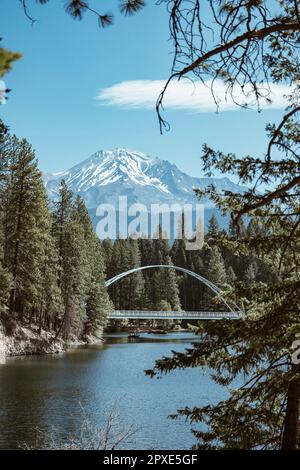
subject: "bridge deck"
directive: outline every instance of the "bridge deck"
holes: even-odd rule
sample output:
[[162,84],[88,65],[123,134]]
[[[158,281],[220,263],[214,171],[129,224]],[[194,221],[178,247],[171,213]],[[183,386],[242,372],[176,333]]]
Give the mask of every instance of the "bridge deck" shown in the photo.
[[160,319],[164,320],[168,319],[175,320],[197,320],[226,319],[224,318],[233,319],[239,319],[243,317],[243,313],[239,311],[213,312],[209,312],[199,311],[195,312],[177,311],[166,311],[162,312],[154,311],[143,311],[133,310],[131,311],[121,310],[111,312],[108,316],[108,319]]

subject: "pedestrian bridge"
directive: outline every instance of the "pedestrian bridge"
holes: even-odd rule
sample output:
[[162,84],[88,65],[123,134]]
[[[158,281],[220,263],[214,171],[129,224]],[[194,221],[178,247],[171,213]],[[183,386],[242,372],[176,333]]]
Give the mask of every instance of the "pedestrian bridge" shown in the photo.
[[128,270],[113,277],[105,282],[106,287],[108,287],[124,277],[137,272],[150,269],[172,269],[183,273],[191,277],[196,279],[201,283],[208,287],[216,297],[219,305],[223,304],[219,311],[197,311],[193,312],[179,311],[144,311],[132,310],[134,311],[119,310],[111,312],[108,318],[113,319],[169,319],[192,320],[225,319],[223,318],[238,319],[243,317],[244,313],[236,304],[224,298],[224,294],[220,288],[204,277],[199,274],[185,268],[172,265],[149,265],[147,266],[142,266]]
[[121,319],[158,320],[177,320],[212,320],[235,319],[239,319],[243,317],[243,313],[239,311],[213,312],[197,311],[193,312],[189,311],[150,311],[128,310],[117,310],[112,312],[108,315],[108,319],[113,320]]

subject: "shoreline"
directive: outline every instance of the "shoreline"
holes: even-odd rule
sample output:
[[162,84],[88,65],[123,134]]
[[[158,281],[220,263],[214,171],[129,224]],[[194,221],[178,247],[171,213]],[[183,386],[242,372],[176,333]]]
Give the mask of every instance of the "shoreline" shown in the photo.
[[106,340],[102,338],[98,337],[88,337],[87,340],[82,340],[75,337],[71,338],[67,341],[60,338],[53,340],[53,334],[44,330],[40,332],[35,328],[22,325],[17,325],[13,335],[8,336],[0,325],[0,358],[36,355],[59,354],[64,353],[78,346],[83,345],[102,343]]
[[185,328],[179,329],[167,329],[143,327],[134,328],[129,326],[120,328],[112,327],[105,328],[102,332],[102,336],[93,336],[89,337],[85,340],[74,337],[67,341],[60,338],[53,341],[53,334],[44,330],[39,333],[38,329],[34,327],[24,326],[25,325],[17,325],[13,335],[8,335],[4,333],[3,327],[0,326],[0,363],[2,358],[37,355],[59,354],[67,352],[74,348],[91,344],[101,344],[106,343],[105,334],[116,333],[125,333],[129,334],[134,330],[139,334],[146,333],[151,335],[188,332],[190,330]]

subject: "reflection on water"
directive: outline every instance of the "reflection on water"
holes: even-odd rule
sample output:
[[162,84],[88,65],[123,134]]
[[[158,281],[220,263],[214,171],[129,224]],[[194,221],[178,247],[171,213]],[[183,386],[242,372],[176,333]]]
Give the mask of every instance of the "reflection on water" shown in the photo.
[[25,442],[31,445],[35,442],[36,428],[42,429],[48,432],[54,427],[58,430],[61,439],[74,434],[82,421],[82,408],[99,423],[103,422],[105,413],[117,401],[121,422],[124,427],[132,424],[140,428],[133,441],[126,444],[129,449],[187,449],[193,445],[194,440],[189,424],[182,420],[169,420],[168,415],[175,412],[178,408],[212,402],[224,397],[224,390],[212,383],[208,375],[197,369],[178,370],[159,380],[146,377],[143,371],[152,367],[155,360],[163,356],[170,355],[172,350],[182,351],[195,339],[190,333],[174,333],[166,335],[153,335],[143,334],[136,342],[129,343],[126,334],[112,334],[107,336],[104,344],[82,347],[62,355],[30,356],[7,359],[5,364],[0,365],[0,448],[18,448],[19,444]]

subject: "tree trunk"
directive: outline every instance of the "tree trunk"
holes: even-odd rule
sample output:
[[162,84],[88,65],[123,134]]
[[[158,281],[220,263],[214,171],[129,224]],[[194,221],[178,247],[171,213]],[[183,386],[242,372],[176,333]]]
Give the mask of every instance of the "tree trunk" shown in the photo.
[[18,201],[18,205],[16,235],[16,239],[14,251],[14,256],[12,268],[13,282],[13,287],[10,298],[10,313],[13,313],[16,309],[16,296],[17,278],[19,267],[19,248],[21,236],[20,237],[21,227],[21,217],[23,205],[23,182],[22,182]]
[[70,299],[70,294],[68,291],[66,300],[65,305],[64,315],[60,326],[55,336],[54,340],[56,340],[62,331],[63,339],[67,340],[70,332],[71,322],[71,307],[72,307]]
[[[282,450],[296,450],[299,446],[299,421],[300,413],[299,415],[300,405],[300,371],[297,369],[294,379],[289,383],[287,399],[287,406],[285,418],[283,434],[282,443]],[[292,366],[292,369],[295,369],[295,366]]]
[[65,310],[63,325],[62,330],[63,334],[63,338],[64,340],[68,340],[70,334],[71,324],[71,304],[69,300],[69,295],[68,298]]

